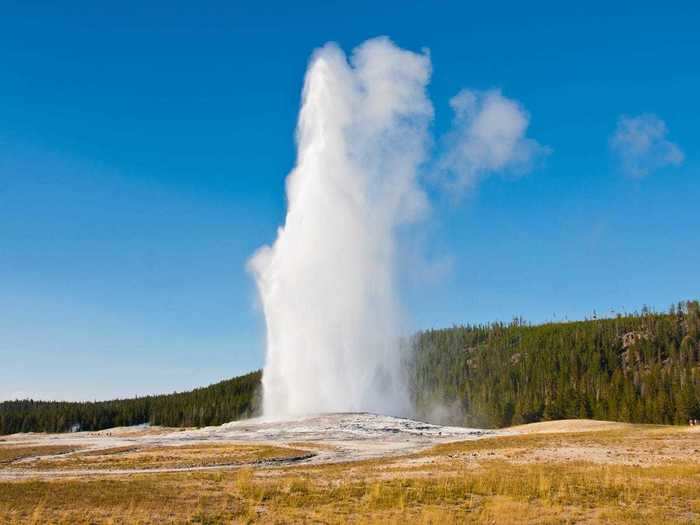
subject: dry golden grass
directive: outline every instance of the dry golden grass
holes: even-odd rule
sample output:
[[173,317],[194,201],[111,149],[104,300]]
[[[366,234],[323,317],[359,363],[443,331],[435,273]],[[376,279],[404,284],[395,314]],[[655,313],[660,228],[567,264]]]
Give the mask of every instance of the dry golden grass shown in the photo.
[[77,447],[55,445],[57,446],[33,445],[24,446],[6,445],[0,445],[0,465],[10,463],[22,459],[39,456],[63,454],[77,450]]
[[[300,522],[325,523],[562,523],[694,523],[700,521],[700,463],[695,460],[693,450],[700,447],[700,434],[667,427],[632,427],[620,430],[581,434],[542,434],[503,437],[442,445],[425,452],[405,457],[351,463],[280,468],[255,467],[209,472],[136,475],[107,478],[9,482],[0,483],[0,523],[281,523]],[[525,457],[533,448],[567,449],[584,446],[606,447],[611,450],[643,446],[645,451],[660,446],[673,452],[644,467],[622,462],[560,461],[556,460],[521,462],[504,457],[503,451],[522,450]],[[684,449],[687,456],[673,455]]]
[[628,425],[623,428],[608,430],[582,432],[531,433],[510,435],[465,442],[441,445],[418,456],[446,456],[456,458],[503,459],[516,463],[520,462],[533,463],[545,461],[564,462],[583,461],[602,464],[625,464],[643,466],[659,465],[671,462],[694,463],[700,462],[700,433],[685,427],[668,427],[653,425]]
[[29,463],[23,463],[24,467],[42,470],[106,469],[111,470],[183,468],[236,465],[309,456],[308,452],[299,449],[264,445],[230,444],[208,444],[204,443],[178,446],[159,446],[121,447],[98,450],[92,450],[68,456],[53,458],[45,458]]

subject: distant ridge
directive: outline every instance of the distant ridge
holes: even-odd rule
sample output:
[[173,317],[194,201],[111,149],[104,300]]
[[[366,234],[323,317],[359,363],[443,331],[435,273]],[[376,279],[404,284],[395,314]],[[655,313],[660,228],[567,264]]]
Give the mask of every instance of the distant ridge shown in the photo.
[[645,308],[641,313],[608,318],[531,326],[518,319],[509,324],[498,323],[421,332],[414,337],[411,377],[418,416],[428,420],[483,428],[573,418],[607,420],[638,423],[687,424],[690,419],[700,419],[700,306],[696,300],[672,306],[667,313],[655,313]]
[[203,426],[216,425],[254,415],[256,408],[256,403],[261,377],[260,370],[187,392],[94,402],[66,402],[23,400],[0,402],[0,434],[9,434],[19,432],[62,432],[74,430],[98,430],[118,426],[128,426],[146,423],[165,426]]

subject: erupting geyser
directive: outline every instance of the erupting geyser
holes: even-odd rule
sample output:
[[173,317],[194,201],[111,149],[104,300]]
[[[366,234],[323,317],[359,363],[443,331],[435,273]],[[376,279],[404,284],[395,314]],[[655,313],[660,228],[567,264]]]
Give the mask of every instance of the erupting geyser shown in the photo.
[[348,59],[338,47],[330,43],[315,53],[307,70],[297,132],[297,164],[286,180],[288,207],[285,223],[272,246],[262,247],[249,262],[257,283],[267,329],[267,349],[263,380],[264,415],[274,417],[336,411],[368,411],[399,415],[409,412],[409,401],[402,373],[398,344],[398,300],[395,288],[396,228],[415,219],[425,206],[425,198],[417,184],[417,168],[424,158],[432,107],[424,91],[430,76],[430,62],[428,56],[403,50],[384,37],[364,42]]

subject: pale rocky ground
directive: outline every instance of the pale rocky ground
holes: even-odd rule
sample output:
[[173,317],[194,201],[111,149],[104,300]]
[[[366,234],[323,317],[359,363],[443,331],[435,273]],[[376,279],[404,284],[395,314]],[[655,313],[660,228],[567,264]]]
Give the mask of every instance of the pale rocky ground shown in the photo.
[[[488,430],[434,425],[413,420],[365,413],[342,413],[273,421],[258,418],[198,429],[178,429],[144,426],[117,428],[102,431],[55,434],[28,433],[0,437],[0,448],[29,447],[52,447],[75,448],[66,452],[55,452],[48,455],[36,454],[0,464],[0,480],[45,479],[60,476],[108,476],[154,472],[206,471],[237,468],[245,465],[271,468],[293,465],[313,465],[384,458],[396,466],[419,465],[427,461],[433,463],[460,461],[475,463],[484,459],[502,460],[513,463],[580,462],[645,466],[676,462],[700,463],[700,427],[660,427],[588,420],[565,420],[524,425],[502,430]],[[138,453],[172,448],[174,456],[178,455],[177,446],[243,446],[247,445],[280,447],[291,451],[285,456],[234,464],[210,460],[217,452],[213,449],[206,464],[181,466],[139,466]],[[492,440],[490,450],[427,458],[414,455],[439,444],[499,437],[505,440]],[[84,468],[80,462],[64,463],[68,458],[84,458],[86,454],[108,454],[134,460],[127,468]],[[519,441],[510,446],[509,438],[530,436],[538,441],[526,447]],[[619,432],[624,439],[599,438],[601,432],[610,437]],[[565,436],[577,435],[576,439],[560,439]]]
[[[700,426],[680,426],[674,427],[651,425],[633,425],[624,423],[588,420],[560,420],[512,427],[509,432],[520,435],[542,435],[546,440],[540,446],[532,448],[516,456],[505,457],[513,462],[522,463],[549,462],[586,462],[598,464],[620,464],[640,467],[673,463],[700,463]],[[557,441],[557,434],[578,435],[575,445],[568,445]],[[593,438],[587,439],[586,434],[594,434],[599,432],[606,433],[608,437],[604,439]],[[615,439],[614,435],[619,435],[619,439]]]
[[344,413],[304,417],[291,420],[268,420],[257,418],[225,424],[221,426],[196,429],[178,429],[144,426],[114,428],[97,432],[81,432],[57,434],[27,433],[0,437],[0,447],[42,447],[47,446],[76,447],[75,451],[49,455],[37,455],[0,465],[0,479],[43,478],[72,475],[112,475],[142,472],[172,472],[230,468],[229,464],[167,468],[93,469],[51,469],[31,468],[33,464],[84,453],[125,449],[123,453],[128,455],[130,448],[143,450],[149,447],[176,447],[185,445],[242,444],[270,445],[308,450],[308,457],[293,457],[289,459],[267,461],[268,466],[303,462],[309,464],[360,460],[398,456],[422,450],[437,444],[474,439],[502,434],[507,432],[435,425],[408,419],[364,413]]
[[250,420],[202,429],[170,429],[144,426],[67,434],[20,434],[0,437],[0,523],[307,523],[562,523],[698,523],[700,518],[700,427],[625,424],[584,420],[545,422],[495,431],[437,426],[410,420],[366,414],[329,414],[286,421]]

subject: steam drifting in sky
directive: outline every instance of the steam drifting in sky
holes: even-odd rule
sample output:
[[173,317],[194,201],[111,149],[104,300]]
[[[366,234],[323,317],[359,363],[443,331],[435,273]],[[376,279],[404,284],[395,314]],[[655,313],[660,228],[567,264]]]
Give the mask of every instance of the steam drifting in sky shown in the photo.
[[457,189],[471,187],[482,177],[495,172],[509,171],[516,174],[529,172],[535,162],[550,153],[550,149],[525,136],[529,123],[529,114],[517,101],[504,97],[498,89],[482,92],[464,89],[451,99],[450,104],[455,114],[452,131],[447,138],[447,149],[440,163],[441,170],[452,187]]
[[684,154],[678,145],[667,139],[668,129],[665,122],[655,115],[651,114],[644,114],[636,116],[623,116],[619,118],[616,130],[609,142],[613,152],[618,156],[622,172],[631,177],[644,177],[659,169],[674,166],[680,166],[684,160]]
[[[273,417],[335,411],[367,411],[398,415],[409,413],[409,401],[400,366],[398,300],[395,285],[397,227],[419,219],[428,209],[427,198],[418,185],[419,166],[425,161],[433,109],[425,91],[432,70],[428,55],[402,50],[385,37],[363,42],[348,59],[340,49],[331,43],[314,53],[306,74],[297,131],[297,165],[287,178],[288,211],[274,245],[261,248],[248,263],[255,277],[266,322],[267,349],[263,380],[263,409],[266,416]],[[452,101],[457,114],[451,147],[442,164],[466,178],[529,162],[540,146],[524,137],[529,118],[519,105],[496,92],[477,94],[464,91]]]

